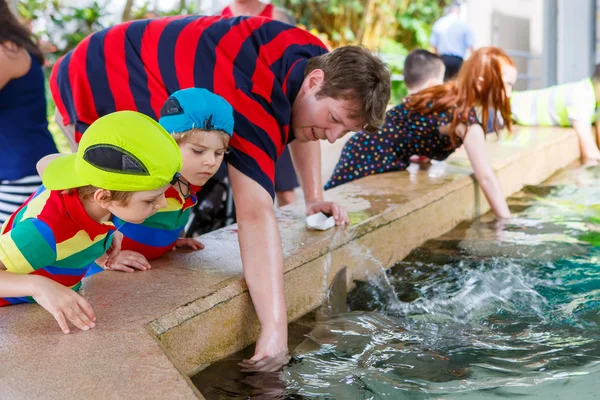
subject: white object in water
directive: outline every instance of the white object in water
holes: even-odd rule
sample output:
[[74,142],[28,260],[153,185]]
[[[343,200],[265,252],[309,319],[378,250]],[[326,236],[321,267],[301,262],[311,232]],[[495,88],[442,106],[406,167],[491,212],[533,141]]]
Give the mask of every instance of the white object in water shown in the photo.
[[306,218],[306,223],[309,228],[323,231],[331,228],[335,226],[335,221],[334,216],[328,217],[320,211],[319,213],[311,215]]

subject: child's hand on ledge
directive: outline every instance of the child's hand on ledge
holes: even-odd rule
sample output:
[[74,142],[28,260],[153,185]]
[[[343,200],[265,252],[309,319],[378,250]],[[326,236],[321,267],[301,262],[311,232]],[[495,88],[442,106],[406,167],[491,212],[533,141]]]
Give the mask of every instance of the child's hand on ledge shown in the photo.
[[116,270],[126,272],[135,272],[136,269],[143,271],[150,269],[151,266],[147,259],[141,254],[130,250],[123,250],[116,253],[111,253],[108,257],[103,267],[108,270]]
[[96,317],[90,304],[80,295],[71,289],[44,277],[37,281],[35,292],[32,297],[41,306],[54,316],[60,327],[65,334],[71,333],[67,321],[71,323],[81,330],[88,330],[94,328]]
[[179,238],[175,243],[173,250],[177,248],[186,247],[190,248],[193,250],[200,250],[204,249],[205,246],[200,242],[192,238]]

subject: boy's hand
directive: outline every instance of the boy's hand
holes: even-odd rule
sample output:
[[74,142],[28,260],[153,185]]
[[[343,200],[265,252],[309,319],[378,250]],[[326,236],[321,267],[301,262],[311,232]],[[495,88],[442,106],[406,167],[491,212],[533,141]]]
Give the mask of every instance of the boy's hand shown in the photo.
[[32,296],[36,302],[54,316],[60,327],[65,334],[71,333],[67,321],[67,320],[81,330],[88,330],[95,327],[96,316],[90,304],[81,296],[73,290],[47,278],[39,279],[36,289],[36,293]]
[[192,238],[179,238],[175,243],[173,250],[180,247],[188,247],[194,250],[201,250],[205,248],[205,246],[200,242]]
[[121,251],[121,247],[122,243],[124,237],[122,233],[118,231],[117,231],[113,233],[113,237],[111,245],[107,251],[106,250],[106,254],[110,257],[111,255],[115,256]]
[[126,272],[133,272],[137,269],[143,271],[150,269],[151,266],[147,259],[142,254],[129,250],[124,250],[116,252],[112,252],[108,257],[104,265],[107,270],[116,270]]

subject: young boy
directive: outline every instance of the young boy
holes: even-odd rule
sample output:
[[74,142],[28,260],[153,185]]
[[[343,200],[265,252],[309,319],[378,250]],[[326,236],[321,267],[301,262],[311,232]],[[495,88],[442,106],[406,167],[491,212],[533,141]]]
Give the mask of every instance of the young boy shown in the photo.
[[90,305],[83,297],[76,293],[89,266],[110,248],[115,228],[110,221],[112,214],[127,222],[140,223],[166,205],[164,194],[172,181],[178,178],[182,163],[180,152],[175,142],[161,126],[150,118],[137,112],[124,111],[103,116],[90,126],[81,142],[77,153],[52,159],[45,170],[42,179],[43,185],[4,224],[0,238],[0,306],[29,302],[37,302],[54,316],[64,333],[70,332],[67,320],[80,329],[87,330],[95,326],[95,315]]
[[204,248],[202,244],[191,238],[180,238],[183,229],[189,219],[190,209],[197,202],[196,193],[217,171],[223,160],[234,127],[233,110],[230,104],[221,97],[205,89],[191,88],[174,92],[166,101],[161,111],[159,124],[171,134],[179,146],[183,161],[180,181],[168,188],[166,192],[167,206],[139,225],[126,223],[116,216],[112,220],[124,237],[120,248],[111,253],[105,264],[105,268],[130,272],[135,269],[146,270],[150,268],[149,260],[155,259],[165,254],[175,247],[188,246],[195,250]]
[[409,53],[405,60],[403,74],[408,96],[430,87],[443,84],[445,71],[445,66],[441,57],[428,51],[421,49],[417,49]]
[[600,94],[600,64],[597,64],[593,76],[580,81],[549,87],[544,89],[519,92],[514,92],[511,98],[511,108],[512,118],[518,125],[529,126],[552,126],[573,127],[578,135],[581,151],[582,161],[587,164],[597,164],[600,160],[600,151],[596,145],[591,125],[595,122],[595,112]]

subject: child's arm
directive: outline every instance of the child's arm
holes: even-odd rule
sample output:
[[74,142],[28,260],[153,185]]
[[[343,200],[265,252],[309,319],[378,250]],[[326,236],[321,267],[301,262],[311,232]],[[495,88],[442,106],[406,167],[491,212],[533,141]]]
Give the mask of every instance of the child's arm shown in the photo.
[[[484,144],[484,133],[482,127],[476,124],[469,126],[464,137],[464,145],[469,159],[473,168],[475,176],[491,207],[496,216],[500,218],[509,218],[511,217],[506,200],[499,181],[485,153]],[[459,134],[459,128],[456,133]]]
[[108,251],[96,261],[96,263],[106,269],[113,270],[117,270],[125,272],[134,272],[136,269],[144,271],[152,267],[144,255],[134,251],[126,250],[121,249],[123,238],[123,234],[117,231],[113,235],[112,243]]
[[192,249],[193,250],[203,250],[205,246],[200,242],[197,240],[193,238],[179,238],[175,243],[173,249],[174,250],[177,248],[183,247],[187,247]]
[[135,272],[136,269],[144,271],[150,269],[151,265],[144,255],[134,251],[128,250],[122,250],[117,253],[109,255],[103,265],[100,258],[97,263],[104,266],[106,269],[127,272]]
[[31,273],[53,264],[56,260],[56,245],[53,233],[49,226],[42,221],[35,219],[28,219],[22,221],[11,230],[0,236],[0,297],[20,297],[31,296],[40,305],[53,315],[64,333],[69,333],[68,320],[81,330],[87,330],[95,326],[94,322],[96,318],[90,304],[81,296],[71,289],[41,275],[35,275]]
[[596,162],[600,161],[600,152],[597,145],[592,131],[592,127],[590,123],[582,121],[572,120],[571,123],[578,136],[579,142],[580,143],[581,157],[584,163]]
[[91,329],[95,326],[94,322],[96,318],[91,306],[86,300],[74,291],[45,277],[39,275],[23,274],[18,274],[6,271],[4,265],[0,265],[0,297],[20,297],[31,296],[41,306],[54,316],[54,317],[65,334],[70,332],[67,322],[67,320],[80,329],[85,330]]

